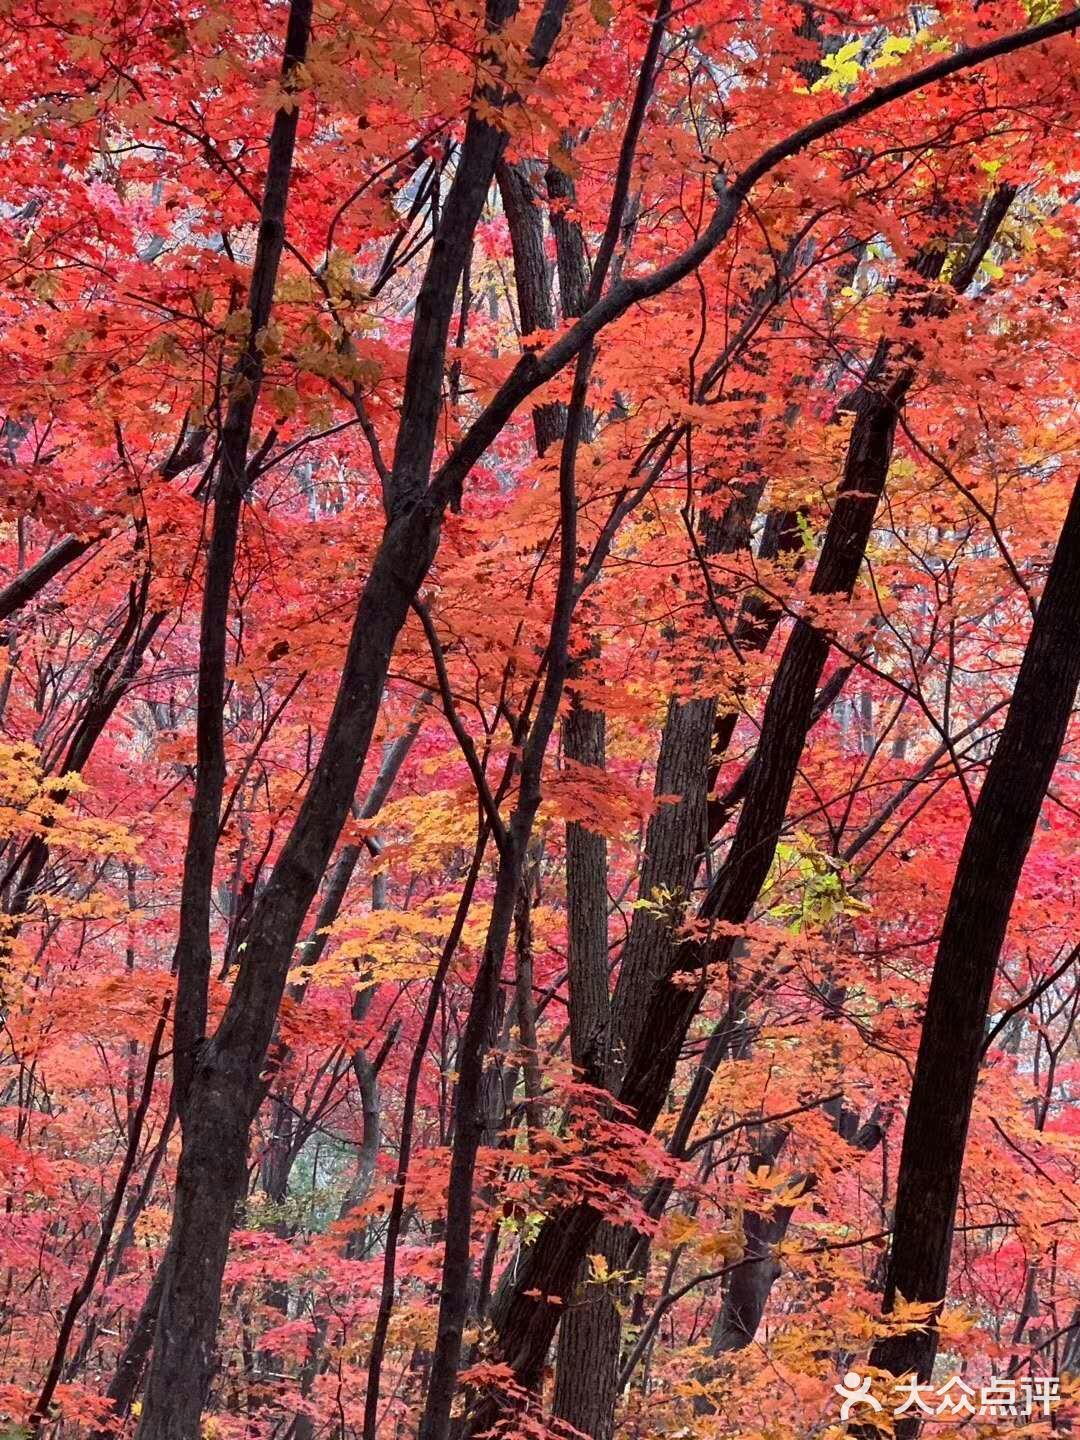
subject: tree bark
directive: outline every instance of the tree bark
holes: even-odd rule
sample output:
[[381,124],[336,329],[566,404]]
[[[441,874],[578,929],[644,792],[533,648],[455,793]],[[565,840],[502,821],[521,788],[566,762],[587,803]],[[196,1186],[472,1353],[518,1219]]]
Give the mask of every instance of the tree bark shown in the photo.
[[[206,1025],[210,966],[210,904],[225,772],[223,716],[228,611],[241,508],[248,481],[248,448],[265,366],[258,336],[269,320],[285,234],[285,221],[300,107],[295,103],[275,113],[249,297],[249,326],[222,432],[221,457],[201,615],[197,726],[197,773],[186,848],[175,964],[178,980],[174,1033],[174,1091],[183,1134],[170,1247],[172,1261],[165,1273],[143,1410],[137,1432],[139,1440],[198,1440],[201,1414],[212,1376],[222,1277],[233,1218],[246,1190],[246,1140],[255,1105],[229,1096],[231,1077],[223,1067],[200,1067]],[[285,86],[306,56],[312,21],[312,0],[291,0],[281,72]]]
[[[1076,644],[1080,608],[1080,486],[1073,494],[1001,733],[980,792],[957,867],[932,976],[904,1134],[891,1253],[886,1277],[885,1310],[891,1309],[900,1294],[908,1301],[938,1303],[945,1298],[960,1178],[994,978],[1015,895],[1042,805],[1063,744],[1080,677],[1080,645]],[[938,1343],[932,1326],[924,1332],[888,1336],[873,1349],[872,1363],[897,1375],[912,1371],[929,1380]]]
[[[607,908],[607,848],[604,836],[576,821],[566,826],[566,863],[570,1048],[575,1071],[589,1083],[604,1084],[608,1060],[610,1013]],[[579,1289],[561,1324],[552,1416],[595,1440],[610,1440],[617,1389],[617,1368],[621,1322],[610,1287],[591,1283],[583,1267]],[[543,245],[543,220],[534,182],[539,167],[500,166],[499,181],[511,238],[516,289],[523,333],[555,326],[555,315]],[[576,198],[572,178],[551,165],[547,172],[547,188],[556,249],[561,307],[564,317],[579,316],[586,307],[591,270],[580,228],[566,213]],[[603,771],[607,759],[604,712],[587,709],[572,690],[570,711],[563,724],[564,757],[575,764]],[[564,436],[566,407],[556,404],[533,409],[537,453],[542,454]],[[617,1246],[619,1231],[611,1226],[603,1253]],[[576,659],[569,667],[570,689],[581,665]],[[585,428],[592,432],[592,416],[585,416]]]

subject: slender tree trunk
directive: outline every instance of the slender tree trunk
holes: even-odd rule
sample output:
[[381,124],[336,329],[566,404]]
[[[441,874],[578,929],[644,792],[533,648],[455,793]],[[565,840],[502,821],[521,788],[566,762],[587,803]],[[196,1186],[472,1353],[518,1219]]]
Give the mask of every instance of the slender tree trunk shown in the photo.
[[558,579],[547,644],[547,670],[535,714],[523,746],[517,802],[500,842],[500,862],[483,956],[476,977],[462,1041],[455,1115],[455,1133],[450,1162],[443,1272],[438,1325],[427,1399],[419,1430],[420,1440],[446,1440],[460,1359],[463,1331],[468,1308],[473,1188],[477,1153],[498,1095],[488,1095],[488,1085],[497,1085],[497,1073],[486,1067],[487,1056],[497,1033],[499,990],[506,948],[536,815],[542,798],[541,779],[544,759],[556,719],[569,666],[570,627],[578,597],[576,460],[583,432],[592,353],[587,345],[578,357],[560,460],[559,479],[560,543]]
[[[607,851],[604,836],[573,821],[566,829],[569,1015],[571,1056],[575,1069],[588,1084],[605,1084],[610,1059],[611,1011],[609,992]],[[592,1440],[612,1440],[621,1325],[618,1281],[597,1283],[588,1276],[586,1265],[560,1323],[552,1414]],[[585,709],[576,696],[564,725],[564,752],[568,760],[603,771],[605,764],[605,718],[602,712]],[[605,1226],[598,1238],[598,1248],[612,1274],[624,1268],[629,1239],[623,1227]]]
[[[610,1021],[608,937],[607,846],[602,834],[575,821],[566,826],[566,857],[569,1015],[571,1058],[576,1070],[590,1084],[604,1083],[610,1039]],[[605,718],[602,712],[585,709],[575,695],[563,729],[565,758],[577,764],[603,772],[605,765]]]
[[[761,1325],[772,1290],[783,1271],[776,1257],[776,1248],[785,1238],[795,1207],[778,1205],[765,1212],[750,1212],[745,1219],[745,1260],[731,1274],[726,1284],[723,1303],[711,1335],[710,1350],[713,1358],[743,1350],[752,1343]],[[859,1128],[856,1116],[841,1107],[835,1116],[841,1133],[856,1151],[871,1152],[881,1141],[885,1130],[876,1115]],[[785,1129],[775,1129],[764,1136],[750,1162],[750,1168],[774,1166],[790,1133]],[[804,1178],[807,1190],[815,1183],[815,1176]],[[699,1413],[707,1413],[711,1406],[695,1406]]]
[[168,1249],[158,1264],[149,1290],[118,1360],[112,1379],[104,1394],[112,1405],[109,1423],[92,1432],[90,1440],[116,1440],[116,1422],[126,1421],[138,1395],[146,1365],[154,1340],[162,1296],[164,1292],[170,1260]]
[[[955,875],[930,986],[903,1141],[891,1254],[886,1279],[885,1308],[890,1310],[899,1295],[912,1302],[942,1302],[946,1293],[957,1197],[992,988],[1013,902],[1044,799],[1061,751],[1080,679],[1080,486],[1073,494],[1003,727],[976,804]],[[872,1363],[897,1375],[912,1371],[929,1379],[938,1342],[935,1328],[887,1337],[872,1351]]]
[[[610,1016],[607,907],[607,848],[604,836],[576,821],[566,827],[569,1016],[571,1057],[576,1071],[591,1084],[604,1083],[610,1040]],[[562,1321],[552,1415],[586,1436],[609,1440],[614,1412],[621,1321],[609,1286],[592,1284],[583,1270],[578,1290]],[[544,252],[542,212],[536,200],[540,166],[500,166],[499,181],[511,237],[515,279],[523,334],[554,326],[554,313]],[[549,166],[547,184],[556,249],[561,307],[564,317],[580,316],[586,306],[591,270],[579,225],[567,218],[566,207],[576,200],[572,178]],[[571,763],[603,771],[606,762],[605,717],[601,711],[587,709],[575,693],[563,729],[564,756]],[[562,438],[567,418],[564,406],[552,405],[533,409],[537,451],[543,453]],[[571,688],[581,664],[574,660],[567,675]],[[614,1246],[619,1232],[612,1226],[608,1244]],[[592,431],[591,417],[586,417],[586,430]]]
[[[222,451],[201,616],[196,785],[186,849],[176,963],[178,982],[174,1036],[174,1084],[183,1137],[170,1246],[172,1261],[165,1274],[144,1405],[137,1433],[140,1440],[196,1440],[213,1370],[222,1277],[232,1222],[246,1191],[247,1131],[254,1113],[250,1084],[242,1097],[230,1096],[230,1074],[215,1066],[198,1087],[194,1080],[205,1033],[210,962],[210,903],[225,767],[222,709],[226,660],[227,617],[241,507],[247,484],[248,447],[264,371],[257,336],[269,319],[285,235],[285,224],[300,106],[293,104],[276,112],[272,128],[260,223],[250,288],[248,332],[222,434]],[[285,39],[281,78],[286,85],[308,51],[313,0],[291,0]]]

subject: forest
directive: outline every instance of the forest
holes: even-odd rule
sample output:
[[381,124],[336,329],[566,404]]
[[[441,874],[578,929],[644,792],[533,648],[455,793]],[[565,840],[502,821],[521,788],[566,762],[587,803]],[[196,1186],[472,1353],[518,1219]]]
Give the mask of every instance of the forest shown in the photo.
[[0,0],[0,1440],[914,1440],[1071,1434],[1080,1422],[1080,353],[1080,8],[1028,0]]

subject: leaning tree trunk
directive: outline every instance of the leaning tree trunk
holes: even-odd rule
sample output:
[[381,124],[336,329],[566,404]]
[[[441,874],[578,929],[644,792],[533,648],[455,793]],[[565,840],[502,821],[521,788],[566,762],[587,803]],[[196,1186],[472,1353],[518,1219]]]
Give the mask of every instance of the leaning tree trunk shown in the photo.
[[[995,974],[1014,898],[1042,805],[1063,744],[1080,677],[1080,485],[1074,492],[1016,683],[1005,724],[983,783],[960,857],[942,931],[928,997],[905,1130],[898,1181],[892,1248],[886,1279],[885,1308],[890,1310],[900,1295],[911,1302],[938,1303],[944,1301],[963,1159]],[[889,1336],[873,1348],[872,1363],[897,1375],[915,1371],[923,1381],[930,1378],[937,1346],[936,1329]]]

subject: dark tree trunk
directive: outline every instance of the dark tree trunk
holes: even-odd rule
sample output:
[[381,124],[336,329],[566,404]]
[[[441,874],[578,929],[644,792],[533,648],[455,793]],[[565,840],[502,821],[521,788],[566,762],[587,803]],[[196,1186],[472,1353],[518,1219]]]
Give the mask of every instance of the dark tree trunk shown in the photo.
[[[171,1263],[166,1267],[144,1405],[137,1433],[141,1440],[196,1440],[213,1371],[222,1277],[234,1213],[245,1196],[247,1133],[255,1108],[250,1084],[238,1095],[230,1093],[233,1076],[226,1067],[201,1067],[210,967],[210,904],[225,768],[223,709],[228,609],[241,508],[247,484],[248,448],[264,369],[257,336],[269,319],[285,234],[285,221],[299,113],[294,105],[276,112],[271,132],[266,180],[250,289],[248,334],[236,373],[237,385],[223,425],[221,457],[200,624],[196,785],[186,847],[176,965],[178,981],[174,1036],[174,1086],[183,1134],[170,1245]],[[308,52],[313,0],[291,0],[281,73],[286,82]]]
[[[618,1392],[618,1364],[623,1326],[617,1303],[619,1282],[608,1280],[600,1282],[588,1276],[582,1267],[576,1289],[571,1293],[559,1327],[552,1415],[592,1440],[613,1440]],[[629,1236],[626,1228],[603,1224],[596,1235],[596,1253],[603,1256],[612,1274],[628,1256]]]
[[[575,1069],[591,1084],[602,1084],[606,1075],[610,1020],[608,941],[607,847],[603,835],[577,821],[567,824],[566,839],[569,1016],[571,1056]],[[605,718],[602,712],[587,710],[575,695],[563,729],[564,753],[568,761],[600,771],[605,768]]]
[[[566,830],[570,1054],[577,1073],[593,1085],[605,1083],[610,1040],[610,1007],[607,934],[607,849],[604,837],[581,823],[571,821]],[[609,1440],[614,1415],[621,1322],[610,1287],[590,1283],[583,1269],[581,1282],[560,1329],[552,1416],[595,1440]],[[498,176],[511,238],[522,333],[555,326],[543,240],[543,220],[535,186],[539,167],[501,165]],[[591,271],[579,226],[567,217],[566,207],[576,199],[572,178],[549,166],[547,184],[556,249],[561,307],[564,317],[579,316],[585,308]],[[603,771],[606,761],[605,718],[601,711],[588,710],[574,693],[563,729],[564,756],[575,764]],[[534,409],[533,418],[538,454],[562,440],[566,426],[566,407],[551,405]],[[611,1226],[606,1245],[615,1247],[620,1233]],[[569,670],[570,687],[581,666],[575,661]],[[592,431],[592,416],[585,416],[585,429]]]
[[[540,175],[539,165],[522,162],[510,165],[504,161],[498,165],[497,178],[510,235],[516,291],[522,336],[552,330],[555,324],[545,252],[542,214],[537,205],[535,187]],[[554,403],[533,408],[533,421],[537,452],[542,454],[561,437],[564,420],[564,406]]]
[[222,1280],[232,1225],[246,1194],[247,1175],[246,1158],[250,1113],[238,1106],[225,1077],[218,1072],[212,1089],[205,1082],[198,1085],[197,1098],[184,1126],[184,1140],[176,1183],[174,1216],[170,1239],[171,1263],[165,1265],[151,1365],[137,1435],[144,1440],[198,1440],[201,1414],[215,1369],[217,1328]]
[[[796,1207],[778,1205],[765,1212],[750,1212],[745,1218],[745,1261],[733,1270],[726,1284],[723,1303],[712,1332],[710,1350],[714,1358],[740,1351],[752,1343],[761,1325],[772,1290],[783,1270],[776,1257],[776,1248],[785,1238]],[[833,1114],[839,1131],[856,1151],[870,1152],[881,1142],[885,1130],[876,1112],[864,1126],[858,1126],[857,1116],[840,1106]],[[750,1168],[774,1166],[790,1133],[784,1129],[774,1129],[761,1139],[757,1153],[751,1157]],[[804,1177],[804,1188],[808,1190],[815,1184],[815,1176]],[[707,1403],[699,1408],[699,1413],[710,1409]]]
[[[1073,495],[1002,730],[977,801],[955,875],[930,986],[903,1141],[891,1254],[886,1278],[885,1309],[891,1308],[899,1294],[913,1302],[941,1302],[946,1294],[954,1221],[967,1135],[995,973],[1017,887],[1046,793],[1061,751],[1080,676],[1080,486]],[[936,1330],[888,1337],[873,1349],[872,1363],[897,1375],[915,1371],[924,1380],[930,1377],[937,1345]]]
[[[610,1042],[610,1009],[608,963],[607,847],[603,836],[575,821],[566,826],[569,1015],[571,1055],[575,1069],[588,1083],[602,1085],[607,1074]],[[612,1440],[621,1324],[613,1283],[593,1283],[584,1272],[560,1324],[552,1414],[592,1440]],[[563,729],[566,759],[602,770],[605,765],[605,718],[602,712],[586,710],[575,697]],[[608,1262],[610,1273],[621,1269],[618,1256],[628,1248],[623,1229],[606,1225],[598,1237],[598,1250]]]
[[[714,1356],[740,1351],[752,1342],[760,1325],[771,1289],[780,1275],[780,1266],[775,1257],[775,1248],[785,1237],[794,1207],[778,1205],[765,1212],[750,1212],[744,1219],[745,1243],[744,1263],[734,1270],[728,1280],[721,1309],[712,1333],[710,1348]],[[788,1137],[788,1131],[779,1129],[764,1137],[756,1154],[750,1158],[750,1168],[773,1167]]]

